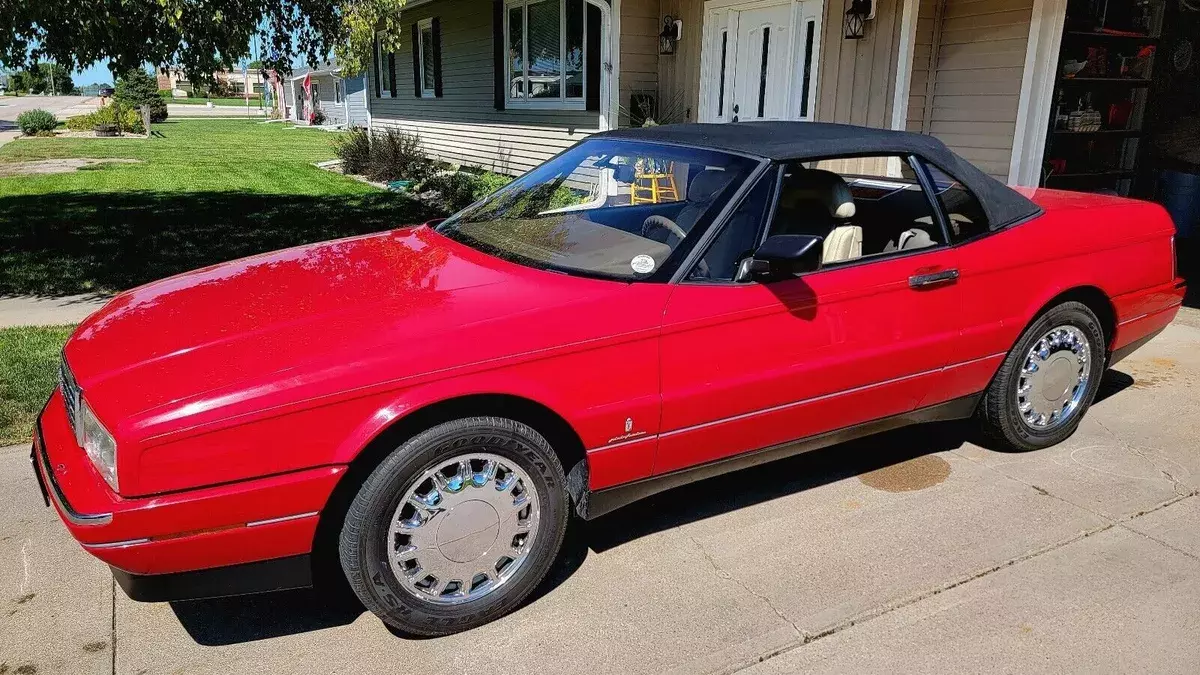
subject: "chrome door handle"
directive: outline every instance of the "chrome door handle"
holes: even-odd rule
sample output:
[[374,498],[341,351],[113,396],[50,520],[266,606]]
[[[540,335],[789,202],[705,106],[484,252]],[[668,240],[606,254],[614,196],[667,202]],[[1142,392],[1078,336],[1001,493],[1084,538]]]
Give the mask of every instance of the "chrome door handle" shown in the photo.
[[912,288],[925,288],[937,285],[954,282],[959,276],[959,270],[955,269],[949,269],[926,274],[913,275],[909,277],[909,286]]

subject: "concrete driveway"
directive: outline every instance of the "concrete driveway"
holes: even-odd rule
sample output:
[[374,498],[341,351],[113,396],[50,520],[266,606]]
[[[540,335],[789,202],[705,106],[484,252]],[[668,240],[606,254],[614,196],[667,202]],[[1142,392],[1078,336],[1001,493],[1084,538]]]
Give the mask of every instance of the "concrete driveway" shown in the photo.
[[177,604],[135,604],[114,588],[107,569],[84,553],[39,499],[23,446],[0,453],[0,672],[35,673],[442,673],[883,672],[1199,672],[1200,668],[1200,410],[1200,313],[1188,312],[1149,346],[1107,374],[1101,398],[1073,438],[1057,447],[1031,454],[1003,454],[969,444],[959,425],[922,426],[834,448],[680,489],[616,513],[576,532],[544,592],[516,614],[466,634],[427,641],[399,639],[361,609],[325,605],[306,592]]

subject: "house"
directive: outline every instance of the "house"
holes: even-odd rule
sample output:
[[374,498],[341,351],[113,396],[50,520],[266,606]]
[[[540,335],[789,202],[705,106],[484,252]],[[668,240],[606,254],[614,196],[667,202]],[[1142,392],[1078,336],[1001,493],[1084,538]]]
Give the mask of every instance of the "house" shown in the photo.
[[[369,123],[367,108],[367,76],[344,77],[341,70],[334,64],[326,63],[314,68],[299,68],[284,80],[284,118],[306,124],[310,122],[312,112],[319,109],[322,113],[326,124],[366,127]],[[304,83],[307,77],[310,83],[310,91],[306,93]]]
[[[213,79],[216,84],[216,88],[239,96],[244,95],[248,85],[251,93],[262,93],[265,81],[265,74],[258,69],[248,69],[244,75],[240,69],[230,70],[213,71]],[[194,95],[195,90],[181,66],[165,66],[156,69],[156,79],[159,90],[181,91],[188,95]]]
[[[933,135],[989,173],[1012,184],[1035,185],[1040,181],[1055,97],[1060,45],[1074,24],[1066,25],[1067,0],[492,0],[409,0],[401,14],[400,49],[390,54],[377,48],[370,69],[369,106],[372,129],[397,128],[418,134],[428,152],[442,159],[517,175],[594,132],[640,122],[644,111],[657,121],[731,122],[764,119],[819,120],[916,131]],[[1130,7],[1127,17],[1146,2],[1109,0]]]

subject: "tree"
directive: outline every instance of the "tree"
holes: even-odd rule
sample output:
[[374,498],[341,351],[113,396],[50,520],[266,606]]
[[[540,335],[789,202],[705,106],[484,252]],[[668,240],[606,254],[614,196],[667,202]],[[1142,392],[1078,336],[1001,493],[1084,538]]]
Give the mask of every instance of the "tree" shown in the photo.
[[48,2],[44,0],[0,0],[0,62],[16,68],[50,58],[76,71],[108,58],[115,72],[126,72],[149,63],[156,66],[179,65],[193,83],[212,84],[214,70],[231,69],[249,54],[252,38],[258,35],[263,46],[264,66],[288,74],[294,54],[304,55],[311,66],[335,52],[346,70],[361,71],[370,60],[375,29],[386,30],[385,48],[399,49],[399,12],[406,0],[120,0],[72,0],[68,2]]
[[44,89],[41,93],[53,93],[59,95],[70,95],[76,90],[68,68],[58,63],[43,63],[38,64]]
[[47,94],[52,93],[62,95],[71,94],[75,89],[74,83],[67,68],[60,64],[53,64],[44,62],[36,64],[33,68],[14,72],[11,77],[11,85],[14,90],[36,94]]
[[150,109],[150,117],[152,122],[161,122],[167,118],[167,105],[158,92],[156,79],[140,67],[124,72],[117,80],[113,98],[119,104],[136,109],[143,105],[148,105]]

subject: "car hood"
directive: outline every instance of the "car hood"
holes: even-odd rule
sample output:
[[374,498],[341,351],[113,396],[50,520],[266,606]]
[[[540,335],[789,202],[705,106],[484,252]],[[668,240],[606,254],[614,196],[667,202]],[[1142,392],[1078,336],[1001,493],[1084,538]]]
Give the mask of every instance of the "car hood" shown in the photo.
[[497,324],[531,318],[628,290],[628,284],[577,278],[518,266],[484,254],[420,227],[284,250],[210,267],[160,281],[120,294],[80,326],[64,348],[65,357],[90,406],[118,437],[143,438],[288,402],[301,401],[541,348],[550,340],[590,339],[590,334],[564,335],[561,330],[504,330]]

